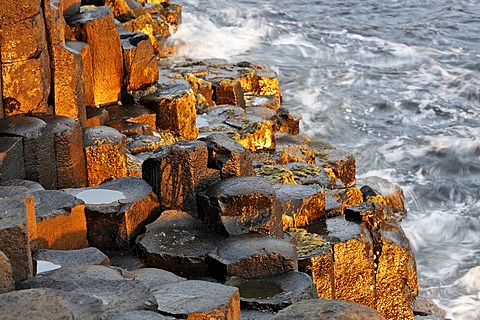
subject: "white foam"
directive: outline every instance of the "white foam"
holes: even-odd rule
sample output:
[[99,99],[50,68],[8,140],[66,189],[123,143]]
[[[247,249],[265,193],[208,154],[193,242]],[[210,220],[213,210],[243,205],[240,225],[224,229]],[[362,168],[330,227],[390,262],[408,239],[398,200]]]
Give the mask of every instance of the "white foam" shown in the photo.
[[38,274],[50,271],[61,268],[61,265],[58,265],[48,261],[38,260],[37,261],[37,268],[36,273]]
[[119,191],[112,190],[106,189],[90,189],[81,192],[76,195],[76,197],[82,200],[87,204],[93,204],[91,205],[100,204],[109,204],[121,200],[126,199],[123,193]]

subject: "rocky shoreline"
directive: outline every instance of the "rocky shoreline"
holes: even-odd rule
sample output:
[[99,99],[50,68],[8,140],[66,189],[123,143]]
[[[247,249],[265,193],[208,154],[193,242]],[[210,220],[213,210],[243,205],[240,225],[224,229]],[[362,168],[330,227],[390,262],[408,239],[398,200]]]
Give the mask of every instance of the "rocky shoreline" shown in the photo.
[[222,60],[178,61],[168,58],[179,45],[168,40],[181,22],[181,6],[162,0],[8,0],[0,8],[0,111],[0,209],[0,319],[321,319],[320,314],[326,319],[442,319],[442,313],[432,302],[418,298],[418,284],[415,260],[399,222],[406,213],[402,189],[378,177],[357,182],[355,157],[326,143],[300,135],[299,118],[283,108],[278,76],[268,67],[249,62],[230,63]]

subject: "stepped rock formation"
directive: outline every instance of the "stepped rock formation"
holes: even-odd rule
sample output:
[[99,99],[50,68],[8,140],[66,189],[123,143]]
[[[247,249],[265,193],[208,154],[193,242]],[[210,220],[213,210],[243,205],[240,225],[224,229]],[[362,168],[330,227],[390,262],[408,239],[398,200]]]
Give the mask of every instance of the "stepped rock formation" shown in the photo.
[[[320,313],[331,313],[337,317],[414,320],[413,306],[418,290],[415,260],[399,221],[406,213],[402,189],[376,178],[357,183],[355,157],[324,142],[300,135],[299,118],[281,107],[282,97],[278,78],[271,68],[248,62],[230,63],[220,60],[176,61],[166,58],[174,49],[167,39],[181,24],[181,6],[162,0],[4,0],[0,8],[0,314],[6,318],[163,319],[287,319],[299,315],[312,320]],[[44,265],[54,268],[45,272]]]

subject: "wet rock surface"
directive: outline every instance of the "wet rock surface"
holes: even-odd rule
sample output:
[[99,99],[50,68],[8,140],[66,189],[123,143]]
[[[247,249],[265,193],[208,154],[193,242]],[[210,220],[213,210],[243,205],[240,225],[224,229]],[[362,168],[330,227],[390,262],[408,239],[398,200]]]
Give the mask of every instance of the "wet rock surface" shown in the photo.
[[225,278],[235,276],[250,279],[259,278],[278,274],[293,270],[297,270],[297,259],[295,247],[287,240],[276,238],[266,235],[250,235],[233,236],[218,243],[218,247],[208,256],[212,261],[210,266],[212,275]]
[[207,263],[206,260],[209,253],[216,248],[217,245],[222,238],[211,231],[199,220],[192,217],[186,213],[178,210],[169,210],[164,212],[155,222],[147,226],[147,232],[137,239],[137,246],[140,253],[145,259],[147,266],[165,269],[183,277],[198,277],[208,275]]
[[244,279],[236,277],[231,278],[224,284],[239,288],[242,309],[247,309],[273,312],[276,312],[298,301],[316,298],[316,290],[311,278],[306,273],[292,271],[275,276],[253,279]]
[[199,194],[200,208],[199,216],[205,223],[221,233],[227,235],[238,235],[248,233],[261,233],[268,234],[279,237],[283,236],[281,213],[279,209],[279,204],[276,198],[274,189],[269,182],[261,178],[255,177],[240,177],[225,179],[214,185],[207,191]]

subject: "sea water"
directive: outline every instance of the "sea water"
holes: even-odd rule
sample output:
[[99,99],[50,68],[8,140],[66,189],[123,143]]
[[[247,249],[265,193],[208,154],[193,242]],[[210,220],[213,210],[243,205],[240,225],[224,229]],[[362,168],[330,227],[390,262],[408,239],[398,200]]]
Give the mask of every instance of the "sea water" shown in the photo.
[[469,0],[390,0],[386,1],[368,0],[297,1],[283,0],[266,1],[250,0],[243,1],[183,0],[183,24],[174,36],[186,43],[177,55],[194,58],[222,58],[234,62],[245,60],[270,65],[278,72],[283,92],[283,105],[292,112],[302,117],[301,131],[312,138],[323,139],[356,155],[359,177],[380,176],[400,185],[404,189],[408,203],[408,215],[402,224],[409,238],[417,260],[421,293],[442,305],[450,319],[480,319],[480,2]]

